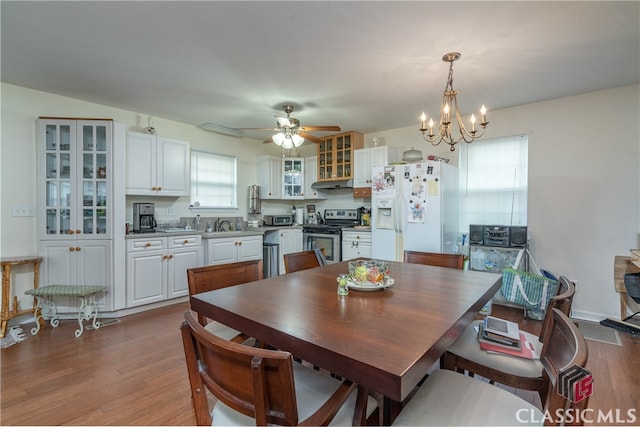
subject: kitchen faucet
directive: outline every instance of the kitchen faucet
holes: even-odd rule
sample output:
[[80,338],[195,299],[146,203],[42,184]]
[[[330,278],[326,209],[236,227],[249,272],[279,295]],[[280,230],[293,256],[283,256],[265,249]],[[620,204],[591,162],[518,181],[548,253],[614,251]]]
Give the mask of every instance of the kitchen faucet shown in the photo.
[[199,230],[200,219],[200,215],[198,215],[200,214],[196,215],[195,220],[195,229],[198,230]]
[[219,224],[217,220],[216,223],[216,231],[222,231],[223,225],[225,223],[229,224],[228,225],[227,231],[230,229],[231,225],[231,221],[224,219],[226,220],[219,221]]

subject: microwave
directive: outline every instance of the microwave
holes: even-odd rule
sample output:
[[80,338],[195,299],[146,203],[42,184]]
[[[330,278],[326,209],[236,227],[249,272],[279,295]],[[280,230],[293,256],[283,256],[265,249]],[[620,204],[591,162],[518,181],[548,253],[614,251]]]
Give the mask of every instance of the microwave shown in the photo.
[[264,221],[264,225],[269,226],[284,226],[293,224],[293,215],[265,215],[263,221]]

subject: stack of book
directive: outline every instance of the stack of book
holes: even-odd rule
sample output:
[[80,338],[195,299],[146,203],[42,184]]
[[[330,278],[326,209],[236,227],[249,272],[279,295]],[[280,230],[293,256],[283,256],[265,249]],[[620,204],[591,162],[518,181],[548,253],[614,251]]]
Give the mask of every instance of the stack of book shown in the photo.
[[502,353],[530,359],[534,359],[539,358],[535,352],[532,344],[528,342],[525,335],[519,331],[519,328],[517,323],[497,318],[488,315],[479,325],[478,335],[478,339],[481,349],[491,352]]

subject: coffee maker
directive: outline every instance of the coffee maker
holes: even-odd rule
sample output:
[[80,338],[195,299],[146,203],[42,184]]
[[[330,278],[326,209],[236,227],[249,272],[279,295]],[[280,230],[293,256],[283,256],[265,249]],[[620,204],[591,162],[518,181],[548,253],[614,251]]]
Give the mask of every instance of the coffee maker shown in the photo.
[[155,203],[133,203],[133,233],[141,233],[154,232],[157,225],[155,218]]

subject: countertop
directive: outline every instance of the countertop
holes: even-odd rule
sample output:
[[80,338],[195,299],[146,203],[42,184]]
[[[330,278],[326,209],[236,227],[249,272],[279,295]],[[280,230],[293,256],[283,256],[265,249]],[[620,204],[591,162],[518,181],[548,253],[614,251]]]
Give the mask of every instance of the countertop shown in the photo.
[[342,231],[361,232],[371,232],[371,227],[355,226],[353,227],[348,227],[342,228]]
[[159,231],[148,233],[131,233],[125,236],[126,239],[148,238],[155,237],[168,237],[174,235],[184,236],[201,235],[203,239],[211,239],[238,236],[247,236],[262,235],[266,232],[264,228],[249,228],[239,231],[203,232],[205,231],[191,230],[184,230],[168,232],[163,231]]

